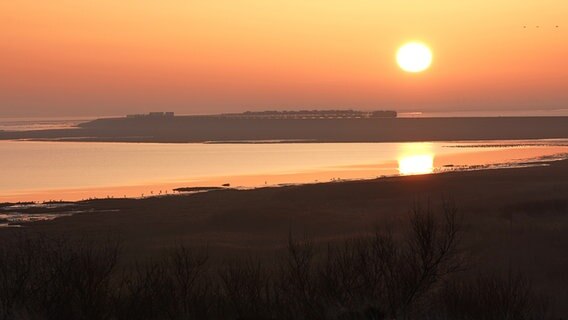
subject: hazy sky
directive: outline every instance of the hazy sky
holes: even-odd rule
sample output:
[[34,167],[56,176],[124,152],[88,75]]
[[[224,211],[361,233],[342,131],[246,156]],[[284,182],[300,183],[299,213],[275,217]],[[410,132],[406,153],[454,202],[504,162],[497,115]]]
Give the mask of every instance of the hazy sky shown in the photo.
[[[568,107],[568,0],[241,0],[0,0],[0,117],[102,115],[116,115],[154,110],[189,114],[266,109],[329,108],[394,109],[401,111],[547,109]],[[422,74],[408,74],[399,69],[394,59],[398,47],[411,40],[420,40],[430,45],[435,56],[432,68]]]

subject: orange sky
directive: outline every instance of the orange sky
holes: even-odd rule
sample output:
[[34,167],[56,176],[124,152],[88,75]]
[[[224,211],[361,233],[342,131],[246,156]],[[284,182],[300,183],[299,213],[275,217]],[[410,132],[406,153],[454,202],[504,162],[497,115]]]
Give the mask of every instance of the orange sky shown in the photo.
[[[0,1],[0,117],[40,116],[113,115],[154,110],[169,110],[181,113],[204,113],[267,109],[330,108],[380,109],[387,108],[402,111],[541,109],[568,108],[568,2],[564,0],[487,0],[467,1],[445,0],[238,0],[34,0]],[[432,69],[420,74],[403,73],[396,65],[394,55],[399,46],[409,40],[419,40],[429,44],[435,54]]]

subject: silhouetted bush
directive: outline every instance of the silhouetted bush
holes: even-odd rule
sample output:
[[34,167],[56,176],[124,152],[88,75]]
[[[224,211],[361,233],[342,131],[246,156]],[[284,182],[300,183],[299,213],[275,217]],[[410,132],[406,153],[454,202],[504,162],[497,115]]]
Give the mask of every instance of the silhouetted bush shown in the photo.
[[116,266],[119,253],[119,243],[110,240],[98,245],[85,241],[69,241],[65,238],[53,239],[42,237],[35,238],[20,238],[15,241],[11,241],[0,246],[0,288],[1,314],[4,319],[11,319],[19,317],[45,319],[106,319],[112,315],[112,290],[111,277]]
[[217,287],[208,274],[207,255],[203,253],[197,253],[183,246],[179,246],[165,255],[162,259],[144,264],[138,264],[132,269],[125,272],[122,276],[122,283],[118,291],[116,310],[118,319],[206,319],[210,318],[211,309],[215,306],[218,295]]
[[265,265],[261,262],[252,258],[249,258],[243,261],[231,261],[220,268],[218,272],[221,289],[220,293],[224,302],[225,310],[226,314],[234,315],[238,319],[271,319],[274,312],[274,290],[273,281],[270,272]]
[[11,319],[17,316],[24,308],[25,302],[33,286],[32,271],[36,263],[34,254],[40,250],[37,250],[38,243],[27,239],[19,239],[11,243],[3,243],[0,247],[0,313],[1,319]]
[[439,306],[437,312],[441,316],[436,319],[449,319],[464,320],[477,319],[492,320],[511,319],[526,320],[547,319],[547,299],[543,296],[536,293],[530,280],[521,274],[509,273],[505,275],[481,275],[468,279],[457,279],[446,283],[439,296]]

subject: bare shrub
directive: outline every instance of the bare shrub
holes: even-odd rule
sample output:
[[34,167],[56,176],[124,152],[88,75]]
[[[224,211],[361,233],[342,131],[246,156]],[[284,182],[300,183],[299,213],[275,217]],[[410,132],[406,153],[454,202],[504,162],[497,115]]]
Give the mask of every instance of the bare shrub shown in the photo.
[[458,221],[457,210],[452,201],[443,201],[440,212],[436,213],[430,204],[425,208],[415,204],[411,218],[411,231],[406,240],[407,244],[397,256],[397,250],[388,249],[394,252],[394,260],[395,269],[388,268],[387,281],[390,285],[387,290],[389,297],[389,305],[391,316],[396,318],[396,315],[408,316],[424,296],[428,294],[445,277],[460,270],[463,266],[463,259],[457,249],[460,240],[459,236],[460,228]]
[[209,319],[212,308],[216,305],[216,288],[208,273],[207,254],[202,252],[195,252],[184,246],[179,246],[169,252],[160,260],[144,264],[138,264],[131,270],[123,275],[123,281],[119,292],[117,310],[118,318],[125,319]]
[[449,202],[444,202],[439,213],[435,212],[429,204],[426,208],[416,205],[411,215],[409,232],[401,238],[396,238],[390,233],[383,234],[378,232],[372,237],[345,241],[342,246],[329,246],[326,258],[318,271],[320,282],[319,286],[325,299],[328,310],[335,310],[334,314],[348,314],[352,317],[371,319],[391,318],[396,319],[410,317],[413,312],[418,312],[422,298],[431,292],[446,276],[459,270],[462,264],[457,247],[459,243],[459,231],[456,208]]
[[39,252],[37,246],[40,244],[36,241],[19,237],[16,241],[5,243],[0,247],[0,319],[11,319],[21,312],[31,291],[32,281],[32,273],[34,266],[37,262],[35,253]]
[[325,302],[328,313],[334,319],[382,319],[384,315],[384,303],[377,298],[383,279],[377,264],[372,255],[373,239],[350,239],[340,245],[328,247],[326,256],[318,270],[318,277],[320,294]]
[[272,280],[268,268],[259,261],[249,258],[243,261],[233,261],[229,262],[218,271],[220,281],[222,290],[221,293],[228,306],[227,314],[234,314],[239,319],[270,319],[273,314],[273,295],[274,293]]
[[457,211],[451,202],[444,202],[438,213],[429,205],[424,208],[416,205],[411,214],[409,231],[398,239],[389,233],[384,234],[377,232],[374,236],[347,240],[339,245],[329,245],[324,255],[317,255],[314,245],[308,241],[299,242],[290,238],[287,256],[282,264],[275,291],[279,306],[285,318],[312,319],[380,319],[385,318],[400,319],[409,318],[420,311],[425,298],[449,275],[459,270],[462,264],[457,247],[459,243],[459,228]]
[[316,251],[312,242],[308,241],[296,241],[290,235],[289,240],[287,253],[283,258],[277,271],[277,278],[275,282],[275,291],[276,307],[279,317],[285,319],[325,319],[325,307],[322,302],[318,290],[318,285],[316,280],[317,270]]
[[23,237],[2,246],[1,251],[0,283],[1,288],[0,299],[2,306],[2,316],[7,319],[25,315],[32,318],[51,319],[71,318],[76,319],[105,319],[110,317],[111,311],[111,276],[116,266],[119,253],[119,243],[113,240],[109,240],[97,246],[87,241],[75,241],[63,238],[53,239],[41,236],[27,238]]
[[168,301],[169,293],[168,291],[170,286],[167,282],[166,271],[161,262],[157,261],[143,264],[138,263],[130,270],[122,274],[122,281],[115,297],[115,310],[117,319],[165,319],[164,315],[169,307],[170,302]]
[[547,319],[548,300],[543,296],[536,293],[530,280],[521,274],[512,274],[503,275],[479,275],[470,279],[456,279],[446,283],[439,296],[439,305],[436,319],[447,319],[466,320],[473,319],[496,320],[506,319],[525,320]]
[[104,319],[109,317],[111,310],[107,307],[110,305],[111,275],[117,263],[119,248],[118,243],[110,242],[98,245],[85,241],[73,241],[62,239],[45,240],[40,252],[36,253],[40,261],[35,265],[34,276],[31,289],[32,300],[30,304],[31,314],[36,313],[45,319],[61,319],[64,315],[76,319]]

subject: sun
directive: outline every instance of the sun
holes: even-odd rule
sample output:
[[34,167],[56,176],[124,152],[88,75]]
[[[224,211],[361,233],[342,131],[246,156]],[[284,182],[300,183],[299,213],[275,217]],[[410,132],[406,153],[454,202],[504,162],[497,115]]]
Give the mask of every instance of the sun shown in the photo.
[[396,58],[397,62],[401,69],[407,72],[414,73],[421,72],[429,68],[432,62],[432,53],[428,46],[422,43],[416,42],[411,42],[406,44],[399,48],[397,52]]

